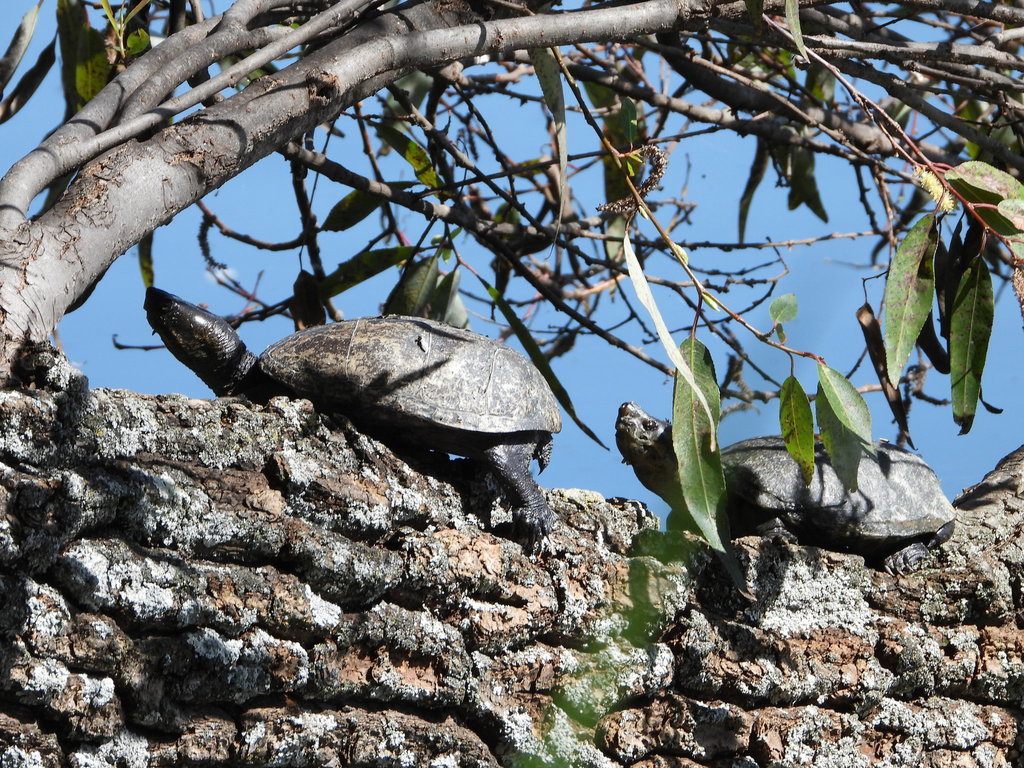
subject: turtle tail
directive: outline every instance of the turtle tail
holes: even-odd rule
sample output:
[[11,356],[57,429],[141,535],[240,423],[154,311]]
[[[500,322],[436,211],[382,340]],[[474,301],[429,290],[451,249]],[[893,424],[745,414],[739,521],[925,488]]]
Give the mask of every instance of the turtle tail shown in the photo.
[[195,373],[219,396],[239,394],[244,388],[243,382],[258,360],[246,347],[236,332],[223,318],[162,290],[151,287],[147,289],[144,307],[150,324],[172,354]]

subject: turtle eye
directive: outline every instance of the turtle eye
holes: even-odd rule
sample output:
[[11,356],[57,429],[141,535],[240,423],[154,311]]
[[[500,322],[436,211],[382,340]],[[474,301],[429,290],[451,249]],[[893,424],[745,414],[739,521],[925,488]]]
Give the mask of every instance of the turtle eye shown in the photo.
[[643,422],[643,426],[645,430],[654,430],[657,426],[657,422],[653,419],[644,419]]

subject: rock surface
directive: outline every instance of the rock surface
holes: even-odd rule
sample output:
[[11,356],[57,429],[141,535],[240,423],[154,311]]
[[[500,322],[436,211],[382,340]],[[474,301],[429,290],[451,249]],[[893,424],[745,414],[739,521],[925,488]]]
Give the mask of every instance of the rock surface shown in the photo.
[[699,544],[655,532],[656,520],[642,505],[582,491],[550,491],[547,499],[561,519],[544,550],[532,555],[499,534],[508,515],[495,485],[469,462],[428,455],[399,457],[340,421],[323,419],[305,402],[276,399],[262,409],[237,400],[194,400],[90,389],[62,361],[42,354],[28,370],[38,385],[0,395],[0,766],[384,766],[641,766],[645,768],[792,766],[1020,766],[1024,729],[1024,613],[1022,603],[1024,450],[1016,452],[958,502],[958,530],[921,572],[898,578],[866,567],[857,556],[746,538],[737,546],[756,600],[743,599]]

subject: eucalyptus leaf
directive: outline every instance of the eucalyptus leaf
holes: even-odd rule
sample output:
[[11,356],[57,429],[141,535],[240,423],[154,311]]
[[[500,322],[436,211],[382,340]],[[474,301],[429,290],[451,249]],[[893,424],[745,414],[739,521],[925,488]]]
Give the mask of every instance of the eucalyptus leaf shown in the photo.
[[[718,418],[712,415],[712,410],[710,405],[696,381],[686,362],[672,341],[671,335],[661,315],[640,264],[632,247],[627,230],[623,240],[623,251],[628,267],[628,272],[638,298],[651,317],[662,345],[672,363],[676,368],[676,377],[682,377],[695,392],[696,396],[709,420],[715,422]],[[717,450],[717,443],[713,443],[712,448]]]
[[898,384],[901,373],[908,360],[931,309],[935,287],[934,256],[938,241],[934,214],[929,213],[917,221],[902,241],[893,258],[886,281],[885,294],[886,321],[884,335],[886,362],[889,379],[894,385]]
[[[566,201],[568,192],[567,165],[568,154],[565,103],[563,91],[561,69],[559,65],[559,52],[552,48],[535,48],[528,51],[545,100],[555,125],[555,137],[559,168],[559,201]],[[561,213],[565,206],[560,204],[558,211],[558,226],[561,222]]]
[[863,440],[855,433],[847,428],[832,406],[820,379],[816,395],[815,406],[820,437],[838,477],[847,491],[852,492],[856,491],[858,486],[857,479],[859,465],[865,446]]
[[[823,364],[818,364],[819,393],[823,393],[832,413],[846,429],[859,439],[865,450],[873,453],[871,434],[871,417],[869,408],[863,398],[849,380],[837,371]],[[820,403],[816,403],[820,413]]]
[[[745,580],[731,548],[726,503],[726,487],[716,437],[720,412],[720,396],[711,355],[701,342],[693,338],[683,341],[679,351],[697,384],[696,388],[677,374],[674,387],[672,436],[684,504],[682,509],[673,509],[669,519],[670,527],[695,528],[721,558],[728,572],[740,590],[745,590]],[[710,415],[698,399],[698,394],[711,408]]]
[[391,267],[406,261],[413,257],[418,250],[410,245],[367,251],[362,251],[340,265],[322,280],[320,289],[323,298],[333,297]]
[[0,93],[4,90],[12,78],[29,46],[34,33],[42,0],[38,1],[36,5],[24,14],[4,54],[0,59]]
[[981,390],[981,379],[985,365],[994,316],[994,299],[991,279],[987,265],[983,258],[975,257],[966,271],[956,292],[950,320],[950,359],[953,419],[961,428],[960,434],[966,434],[972,427]]
[[784,382],[780,390],[779,417],[781,432],[787,451],[797,463],[805,482],[810,483],[813,475],[814,467],[814,427],[812,411],[809,399],[798,379],[790,375]]

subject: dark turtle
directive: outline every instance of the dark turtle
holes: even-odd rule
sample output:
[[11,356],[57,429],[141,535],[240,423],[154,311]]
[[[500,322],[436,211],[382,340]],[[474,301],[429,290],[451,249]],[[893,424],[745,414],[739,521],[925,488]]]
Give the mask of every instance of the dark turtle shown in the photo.
[[344,414],[360,428],[388,442],[410,443],[482,461],[496,471],[512,501],[516,526],[533,545],[551,530],[555,518],[530,472],[530,464],[536,457],[543,471],[550,457],[551,433],[561,431],[560,411],[546,382],[534,366],[514,350],[487,337],[422,318],[392,316],[360,319],[311,328],[291,335],[268,347],[259,357],[252,354],[224,319],[159,289],[148,288],[145,304],[148,320],[173,355],[192,370],[218,395],[244,395],[258,403],[279,395],[307,398],[322,412]]
[[[733,536],[761,533],[789,534],[801,543],[860,554],[880,562],[889,573],[904,573],[916,568],[935,546],[947,540],[953,531],[955,511],[942,492],[937,476],[920,457],[887,443],[875,443],[875,458],[865,454],[860,461],[857,492],[849,493],[844,488],[820,443],[815,446],[815,471],[810,484],[805,483],[798,466],[787,451],[780,435],[745,440],[722,449],[721,455],[728,493],[728,513]],[[676,470],[669,423],[651,417],[634,403],[622,404],[616,426],[618,447],[643,484],[658,494],[664,478]]]

